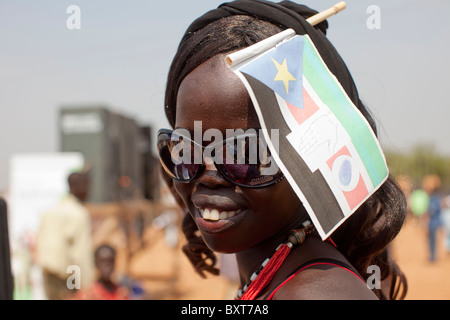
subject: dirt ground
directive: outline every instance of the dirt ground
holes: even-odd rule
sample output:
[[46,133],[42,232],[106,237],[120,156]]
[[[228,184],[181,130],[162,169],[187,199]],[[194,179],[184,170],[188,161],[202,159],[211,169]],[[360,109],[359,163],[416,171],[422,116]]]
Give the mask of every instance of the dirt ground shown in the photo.
[[433,263],[428,261],[429,252],[428,247],[426,222],[414,220],[411,216],[407,221],[399,235],[396,239],[393,246],[393,252],[397,262],[407,278],[408,282],[408,292],[406,298],[408,300],[450,300],[450,278],[448,274],[450,269],[450,253],[446,252],[444,244],[444,231],[440,230],[438,234],[437,245],[436,249],[437,255],[437,260]]
[[[134,254],[128,265],[122,264],[119,268],[129,267],[129,271],[133,278],[140,279],[148,294],[148,298],[164,300],[172,299],[193,300],[210,299],[208,300],[231,299],[236,289],[236,285],[228,281],[223,277],[208,276],[208,279],[204,279],[194,272],[193,268],[179,247],[184,238],[180,234],[178,247],[173,248],[166,244],[164,230],[158,230],[148,227],[144,235],[144,248]],[[395,258],[408,280],[408,287],[407,300],[445,300],[450,299],[450,279],[447,275],[450,269],[450,255],[445,252],[443,241],[444,236],[442,232],[438,234],[437,261],[431,264],[428,259],[427,237],[425,223],[416,221],[411,218],[407,222],[393,244],[393,253]]]
[[236,292],[237,285],[232,284],[223,277],[208,275],[207,279],[201,278],[196,272],[186,257],[182,252],[181,247],[184,238],[180,233],[178,246],[172,247],[166,243],[164,230],[157,230],[153,228],[149,228],[146,233],[145,237],[146,249],[140,251],[134,255],[129,266],[129,272],[133,278],[140,279],[148,294],[148,299],[175,300],[214,300],[231,299],[231,294]]

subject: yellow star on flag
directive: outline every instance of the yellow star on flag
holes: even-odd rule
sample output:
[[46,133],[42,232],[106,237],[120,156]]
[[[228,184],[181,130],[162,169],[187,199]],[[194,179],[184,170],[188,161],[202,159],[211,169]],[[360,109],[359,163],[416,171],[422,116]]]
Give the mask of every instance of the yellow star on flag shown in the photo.
[[294,76],[288,71],[286,57],[283,61],[281,65],[275,60],[272,57],[272,60],[276,67],[278,71],[274,79],[274,81],[283,81],[287,94],[289,94],[289,81],[294,81],[296,80]]

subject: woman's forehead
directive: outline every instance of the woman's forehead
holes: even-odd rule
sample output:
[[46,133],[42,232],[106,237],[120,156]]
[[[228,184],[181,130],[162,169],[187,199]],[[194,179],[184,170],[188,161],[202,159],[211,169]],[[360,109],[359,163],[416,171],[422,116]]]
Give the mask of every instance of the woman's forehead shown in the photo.
[[251,100],[243,84],[237,76],[228,67],[224,61],[224,55],[219,55],[205,62],[188,74],[182,82],[179,88],[177,99],[176,118],[176,127],[192,128],[194,121],[202,121],[203,128],[238,128],[259,127],[259,122]]

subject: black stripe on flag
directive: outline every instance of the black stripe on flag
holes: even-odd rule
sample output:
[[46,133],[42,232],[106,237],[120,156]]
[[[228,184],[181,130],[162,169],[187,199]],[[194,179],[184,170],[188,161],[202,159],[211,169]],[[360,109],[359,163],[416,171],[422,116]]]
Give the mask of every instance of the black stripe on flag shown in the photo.
[[311,207],[325,234],[334,228],[345,217],[332,191],[329,187],[321,172],[318,170],[312,172],[302,158],[292,146],[286,137],[291,131],[287,125],[281,112],[274,92],[266,85],[249,75],[241,72],[244,76],[251,87],[256,97],[264,119],[267,130],[275,129],[279,129],[279,148],[280,152],[279,157],[295,181]]

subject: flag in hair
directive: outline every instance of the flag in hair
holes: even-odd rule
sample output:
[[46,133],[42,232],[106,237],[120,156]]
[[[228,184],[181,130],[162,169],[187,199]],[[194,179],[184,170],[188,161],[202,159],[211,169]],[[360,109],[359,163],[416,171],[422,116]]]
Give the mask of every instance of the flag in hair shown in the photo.
[[[228,56],[227,61],[231,68],[242,80],[251,97],[263,129],[279,129],[279,141],[270,141],[269,135],[265,136],[274,158],[305,207],[323,239],[329,237],[335,229],[357,210],[362,203],[375,192],[388,177],[388,170],[383,152],[375,135],[366,119],[356,107],[346,93],[335,76],[329,70],[308,35],[295,35],[294,31],[290,29]],[[278,148],[274,148],[274,143],[278,143]]]

